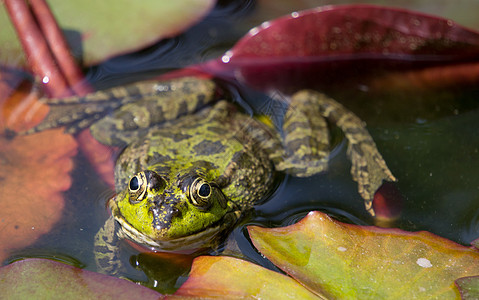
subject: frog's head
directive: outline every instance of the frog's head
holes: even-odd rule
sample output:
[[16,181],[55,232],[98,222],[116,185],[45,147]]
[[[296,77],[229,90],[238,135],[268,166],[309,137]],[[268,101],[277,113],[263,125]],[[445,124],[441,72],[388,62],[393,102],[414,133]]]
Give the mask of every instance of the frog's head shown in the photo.
[[219,233],[233,225],[239,217],[240,213],[232,201],[228,201],[217,183],[205,176],[191,170],[173,175],[161,175],[154,171],[146,170],[135,175],[130,179],[127,187],[110,201],[113,215],[120,224],[122,233],[134,241],[157,249],[166,250],[198,249],[210,246],[217,240]]

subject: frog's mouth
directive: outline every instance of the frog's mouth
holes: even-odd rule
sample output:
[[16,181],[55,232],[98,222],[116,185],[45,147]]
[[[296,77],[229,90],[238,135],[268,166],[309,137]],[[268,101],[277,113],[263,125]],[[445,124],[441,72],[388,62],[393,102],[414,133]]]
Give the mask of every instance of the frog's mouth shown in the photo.
[[232,227],[240,217],[241,213],[240,211],[233,211],[228,213],[220,220],[211,226],[203,230],[187,236],[166,240],[155,240],[139,231],[126,221],[124,219],[117,217],[114,219],[120,224],[119,235],[121,237],[127,238],[137,243],[152,248],[153,250],[172,251],[189,251],[193,252],[200,249],[216,247],[225,230]]

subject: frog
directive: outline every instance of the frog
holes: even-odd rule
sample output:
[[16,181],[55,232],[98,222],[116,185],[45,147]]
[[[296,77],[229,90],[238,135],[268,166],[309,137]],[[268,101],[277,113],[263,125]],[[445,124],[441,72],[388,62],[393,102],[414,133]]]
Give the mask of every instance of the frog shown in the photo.
[[358,185],[358,192],[364,201],[365,209],[374,217],[372,203],[374,194],[384,181],[396,181],[377,148],[363,121],[341,104],[323,93],[313,90],[300,90],[291,96],[281,124],[275,126],[261,118],[247,113],[236,104],[226,99],[215,81],[207,78],[185,77],[162,81],[146,81],[95,92],[85,96],[48,100],[50,112],[44,122],[36,127],[35,131],[64,126],[67,132],[75,133],[87,128],[97,140],[104,144],[123,148],[115,164],[115,195],[107,201],[111,214],[95,237],[95,258],[102,273],[115,274],[122,266],[119,257],[119,241],[125,239],[154,251],[196,251],[215,247],[245,214],[267,198],[275,189],[278,174],[307,177],[324,172],[328,169],[331,137],[329,127],[334,126],[341,130],[347,143],[347,156],[351,162],[351,177]]

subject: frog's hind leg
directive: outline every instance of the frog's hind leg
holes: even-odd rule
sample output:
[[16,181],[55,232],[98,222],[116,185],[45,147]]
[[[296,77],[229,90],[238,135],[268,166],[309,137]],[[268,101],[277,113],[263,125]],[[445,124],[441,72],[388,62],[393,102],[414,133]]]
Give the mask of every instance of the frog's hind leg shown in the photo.
[[145,96],[149,97],[154,91],[155,83],[148,82],[146,83],[134,84],[126,86],[113,88],[88,94],[84,96],[74,96],[63,98],[56,98],[52,99],[42,98],[39,100],[49,106],[49,113],[41,123],[35,127],[24,132],[20,132],[20,134],[29,134],[63,126],[65,127],[65,132],[74,134],[86,128],[97,121],[102,118],[108,113],[129,102],[135,101]]
[[390,171],[378,150],[371,136],[367,130],[365,123],[354,114],[339,103],[323,94],[313,91],[306,90],[296,93],[293,97],[292,104],[297,99],[307,99],[307,103],[318,102],[320,114],[342,130],[348,142],[347,154],[352,163],[351,172],[352,177],[358,184],[358,191],[364,200],[366,209],[373,216],[372,201],[375,193],[384,180],[389,181],[396,181],[396,179]]
[[276,168],[281,171],[300,177],[307,177],[321,172],[327,170],[330,144],[330,138],[328,125],[325,119],[317,114],[320,109],[319,102],[308,98],[293,96],[290,104],[284,118],[283,127],[283,149],[282,156],[276,164]]
[[168,81],[152,83],[143,83],[138,86],[145,90],[141,98],[126,103],[110,114],[104,117],[91,127],[91,134],[99,141],[108,145],[118,145],[116,146],[128,145],[139,137],[144,136],[154,126],[158,126],[177,119],[182,116],[197,113],[199,110],[215,100],[216,87],[214,82],[210,80],[187,77]]
[[196,112],[207,104],[215,100],[216,86],[214,82],[210,80],[191,77],[186,77],[165,81],[146,81],[95,92],[82,97],[72,97],[56,99],[43,99],[49,106],[50,110],[45,119],[37,126],[19,134],[29,134],[53,128],[64,126],[66,132],[74,134],[91,126],[93,136],[102,143],[109,145],[124,146],[144,133],[150,127],[173,120],[182,115],[191,114]]

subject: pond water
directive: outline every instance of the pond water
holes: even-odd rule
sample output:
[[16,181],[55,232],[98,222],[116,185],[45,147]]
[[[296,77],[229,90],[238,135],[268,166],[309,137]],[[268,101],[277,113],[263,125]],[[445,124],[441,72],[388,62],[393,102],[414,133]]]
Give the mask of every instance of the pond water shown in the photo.
[[[361,75],[346,82],[338,82],[325,88],[326,92],[354,112],[368,124],[368,128],[388,165],[399,181],[396,186],[404,197],[403,211],[394,226],[410,231],[426,230],[466,245],[479,236],[479,132],[477,124],[479,117],[479,89],[461,88],[431,92],[412,92],[370,93],[362,86]],[[259,23],[252,23],[255,6],[251,1],[220,1],[215,10],[203,21],[177,38],[161,42],[141,52],[112,59],[87,70],[87,78],[98,88],[104,88],[148,77],[220,56],[228,49],[250,28]],[[286,176],[268,201],[257,206],[255,211],[230,235],[236,240],[243,255],[249,259],[270,268],[275,269],[273,265],[259,255],[249,242],[245,229],[248,224],[259,224],[265,226],[281,226],[294,223],[312,210],[322,210],[342,221],[363,225],[371,225],[375,223],[365,210],[355,184],[349,174],[350,164],[346,157],[345,142],[338,142],[333,152],[328,172],[308,178],[295,178]],[[93,237],[107,217],[105,201],[114,194],[99,178],[80,153],[76,158],[76,167],[73,173],[74,185],[66,194],[67,204],[64,217],[54,230],[30,247],[14,254],[12,258],[28,256],[43,256],[67,261],[92,270],[96,270],[92,252]],[[188,270],[188,266],[178,267],[159,262],[148,264],[150,258],[138,254],[135,250],[125,247],[125,258],[157,279],[150,279],[150,285],[157,285],[160,291],[170,291],[182,281],[184,276],[176,282],[177,277]],[[267,95],[257,97],[236,99],[253,107],[262,101],[269,101]],[[131,267],[129,277],[137,280],[148,281],[143,272]],[[163,274],[158,274],[159,264],[165,270]],[[242,91],[241,95],[249,95],[248,91]]]

